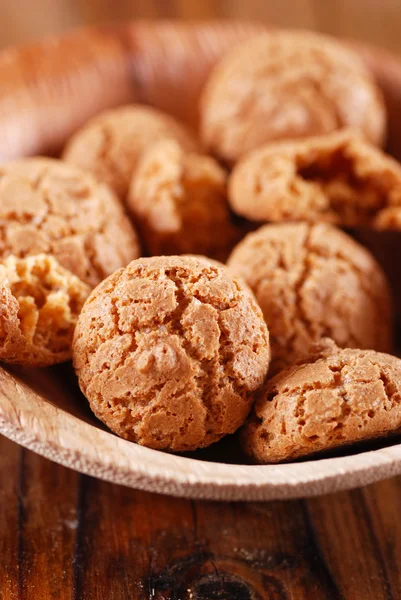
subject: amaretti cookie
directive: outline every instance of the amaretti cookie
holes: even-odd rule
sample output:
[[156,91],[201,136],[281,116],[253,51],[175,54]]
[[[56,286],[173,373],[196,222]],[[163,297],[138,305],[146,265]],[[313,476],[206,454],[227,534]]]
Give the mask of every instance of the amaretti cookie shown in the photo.
[[273,140],[290,139],[326,134],[345,127],[354,128],[374,144],[383,144],[386,126],[386,115],[381,95],[370,74],[356,55],[344,45],[330,37],[304,31],[276,30],[256,37],[229,52],[214,69],[205,87],[201,104],[201,134],[206,147],[217,156],[229,163],[233,163],[249,151]]
[[256,402],[250,419],[242,433],[244,450],[259,463],[271,463],[289,460],[361,441],[384,437],[400,431],[401,425],[401,360],[393,356],[369,350],[349,349],[340,349],[331,340],[324,340],[320,347],[316,347],[305,363],[299,362],[283,371],[268,382],[266,388]]
[[253,291],[262,310],[269,329],[272,352],[271,373],[277,372],[298,358],[311,344],[326,336],[331,337],[341,347],[371,348],[381,351],[391,351],[392,310],[390,293],[384,274],[370,253],[346,234],[334,227],[324,224],[291,223],[266,225],[245,237],[235,248],[228,261],[229,267],[244,279]]
[[160,255],[197,253],[224,260],[240,237],[239,231],[232,224],[227,200],[226,181],[226,173],[213,158],[195,153],[188,153],[174,140],[164,140],[154,145],[143,155],[134,174],[127,200],[127,207],[140,231],[143,244],[150,255]]
[[262,314],[251,292],[224,267],[203,258],[183,256],[139,258],[110,276],[93,291],[82,310],[74,336],[73,358],[80,386],[94,412],[112,431],[125,438],[153,448],[172,451],[186,451],[204,447],[235,431],[244,422],[253,401],[253,394],[263,383],[267,372],[270,355],[268,333]]
[[344,131],[305,140],[269,144],[251,153],[238,163],[232,174],[229,185],[229,200],[234,211],[254,221],[285,221],[292,220],[325,221],[347,227],[359,228],[366,227],[383,230],[392,229],[401,230],[401,165],[385,153],[366,142],[356,132]]
[[88,170],[100,181],[110,186],[120,199],[125,200],[133,172],[143,151],[154,143],[163,139],[174,139],[187,151],[197,151],[198,144],[190,132],[173,118],[153,108],[142,105],[129,105],[103,112],[90,120],[79,130],[70,139],[64,151],[63,158],[69,162]]
[[7,257],[0,266],[0,361],[28,366],[47,366],[69,360],[71,356],[71,346],[73,334],[79,313],[91,289],[77,277],[59,265],[55,258],[42,254],[25,258]]
[[12,254],[19,258],[40,253],[48,253],[54,255],[60,263],[93,288],[108,275],[140,255],[140,250],[136,234],[121,206],[119,201],[107,187],[95,181],[93,177],[77,168],[55,159],[43,158],[32,158],[0,165],[0,222],[1,226],[0,249],[0,259]]

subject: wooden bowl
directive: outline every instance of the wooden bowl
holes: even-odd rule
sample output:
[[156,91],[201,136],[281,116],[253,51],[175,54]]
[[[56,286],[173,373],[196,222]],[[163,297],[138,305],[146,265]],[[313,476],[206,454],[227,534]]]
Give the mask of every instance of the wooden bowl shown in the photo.
[[[191,125],[196,125],[198,96],[210,68],[227,47],[267,28],[263,25],[231,22],[194,24],[136,22],[122,27],[88,29],[26,47],[8,49],[0,54],[0,157],[4,160],[30,154],[56,154],[70,134],[91,116],[104,109],[133,101],[148,103],[176,115]],[[388,442],[351,449],[348,454],[280,465],[255,466],[243,464],[243,457],[237,454],[232,439],[228,438],[207,450],[184,457],[167,454],[142,447],[119,438],[106,430],[93,416],[79,391],[70,364],[52,370],[0,369],[0,432],[18,443],[55,461],[84,473],[129,486],[179,496],[228,500],[262,500],[309,496],[362,485],[401,473],[401,444]],[[372,70],[384,93],[389,113],[389,150],[401,159],[401,64],[385,52],[350,42]]]

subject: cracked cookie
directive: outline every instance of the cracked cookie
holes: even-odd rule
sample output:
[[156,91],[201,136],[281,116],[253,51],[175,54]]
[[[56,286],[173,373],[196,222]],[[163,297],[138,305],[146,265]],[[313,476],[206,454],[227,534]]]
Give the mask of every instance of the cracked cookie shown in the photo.
[[370,350],[340,349],[330,340],[322,340],[321,344],[314,348],[308,359],[294,364],[269,381],[255,404],[249,420],[242,432],[242,442],[246,453],[260,463],[270,463],[289,460],[361,441],[384,437],[399,432],[401,427],[401,360],[396,357]]
[[254,392],[263,384],[267,372],[270,354],[268,332],[261,312],[251,292],[224,268],[213,262],[188,256],[149,257],[134,261],[105,280],[90,295],[80,315],[73,342],[73,358],[81,389],[88,399],[94,412],[112,431],[125,438],[156,449],[175,451],[186,451],[204,447],[235,431],[244,421],[251,407]]
[[31,158],[0,165],[0,259],[12,254],[18,257],[42,253],[52,254],[64,266],[93,288],[103,279],[141,254],[136,235],[118,200],[107,187],[97,182],[89,175],[74,167],[59,160],[46,158]]
[[213,158],[198,154],[185,152],[179,144],[172,140],[164,140],[156,144],[144,154],[137,167],[127,199],[127,207],[140,231],[142,242],[150,255],[189,254],[202,254],[218,259],[225,260],[233,246],[240,238],[240,233],[231,222],[226,190],[226,173]]
[[125,202],[133,172],[143,151],[154,143],[163,139],[174,139],[187,151],[196,151],[198,146],[191,133],[181,124],[173,118],[153,108],[141,105],[128,105],[104,112],[91,119],[79,130],[72,137],[67,144],[63,156],[65,160],[89,171],[100,181],[106,184]]
[[265,146],[251,153],[237,164],[230,179],[229,188],[229,201],[234,211],[254,221],[285,221],[292,220],[325,221],[347,227],[366,227],[383,230],[401,229],[401,165],[387,154],[365,142],[356,132],[344,131],[324,136],[289,142],[279,142]]
[[273,140],[301,138],[309,136],[326,134],[345,127],[350,127],[359,131],[374,144],[381,145],[384,141],[386,125],[386,114],[380,91],[357,55],[344,45],[330,37],[303,31],[278,30],[266,33],[247,42],[226,55],[214,69],[205,87],[201,103],[201,136],[206,147],[214,154],[231,165],[249,151]]
[[47,366],[69,360],[71,356],[71,346],[73,334],[78,317],[84,303],[90,292],[90,288],[77,277],[59,265],[55,258],[42,254],[25,258],[7,257],[0,266],[0,360],[9,363],[15,363],[27,366]]
[[371,254],[346,234],[332,226],[324,224],[291,223],[266,225],[248,235],[235,248],[228,261],[228,266],[247,283],[254,293],[263,313],[269,329],[272,354],[271,372],[277,372],[298,358],[311,344],[328,335],[341,347],[370,348],[381,351],[391,351],[392,314],[390,293],[385,276]]

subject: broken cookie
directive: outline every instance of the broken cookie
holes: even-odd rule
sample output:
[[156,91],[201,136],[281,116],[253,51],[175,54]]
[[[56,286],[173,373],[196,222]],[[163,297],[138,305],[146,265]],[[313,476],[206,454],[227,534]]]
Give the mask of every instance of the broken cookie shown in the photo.
[[140,248],[135,231],[114,194],[105,186],[99,183],[90,175],[60,160],[45,158],[27,158],[0,166],[0,260],[11,254],[21,258],[30,255],[45,253],[55,256],[61,265],[68,269],[93,288],[108,275],[140,255]]
[[71,356],[71,346],[73,334],[80,311],[91,289],[77,277],[63,267],[51,256],[42,254],[25,258],[7,257],[0,266],[0,360],[9,363],[13,363],[29,366],[47,366],[69,360]]
[[235,212],[254,221],[324,221],[350,228],[401,229],[401,164],[351,131],[345,131],[303,140],[270,144],[252,152],[238,163],[232,174],[229,185],[229,201]]

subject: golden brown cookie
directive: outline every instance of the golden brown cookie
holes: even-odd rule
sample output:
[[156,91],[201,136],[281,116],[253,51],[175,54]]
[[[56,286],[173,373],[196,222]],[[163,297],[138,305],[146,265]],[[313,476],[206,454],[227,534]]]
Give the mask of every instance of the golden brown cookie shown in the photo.
[[100,181],[110,186],[121,199],[125,200],[133,173],[139,158],[144,150],[154,143],[163,139],[175,139],[186,151],[196,151],[198,146],[196,141],[188,130],[173,118],[153,108],[141,105],[129,105],[106,111],[93,118],[72,136],[64,151],[63,158],[69,162],[88,170]]
[[341,43],[327,36],[304,31],[275,30],[254,38],[227,54],[214,69],[206,85],[201,103],[201,135],[206,147],[223,160],[232,163],[251,150],[274,140],[301,138],[309,136],[326,134],[344,127],[351,127],[359,131],[374,144],[383,144],[386,126],[386,116],[381,94],[359,57]]
[[271,372],[277,372],[298,358],[311,344],[326,336],[333,338],[341,347],[371,348],[381,351],[391,351],[392,310],[389,290],[384,274],[370,253],[346,234],[332,226],[321,224],[285,224],[267,225],[250,234],[235,248],[228,261],[228,266],[237,274],[243,278],[253,291],[262,310],[269,329],[272,352]]
[[244,421],[252,404],[253,394],[263,383],[267,372],[270,355],[268,333],[261,311],[249,290],[228,273],[227,269],[205,259],[186,256],[141,258],[110,276],[93,291],[82,310],[74,336],[73,358],[80,386],[96,416],[118,435],[152,448],[174,451],[187,451],[206,446],[235,431]]
[[401,360],[391,355],[376,352],[372,350],[340,349],[330,340],[324,340],[320,347],[313,349],[312,354],[306,362],[301,361],[283,371],[269,381],[254,406],[251,416],[242,433],[242,440],[245,451],[258,462],[265,463],[285,461],[365,440],[383,437],[401,431]]
[[32,366],[47,366],[69,360],[71,356],[71,346],[74,329],[81,309],[91,289],[77,277],[61,266],[52,256],[42,254],[25,258],[7,257],[0,266],[0,361]]
[[368,227],[378,229],[401,229],[401,165],[392,158],[363,140],[357,133],[345,131],[298,141],[270,144],[252,152],[237,164],[230,179],[229,188],[229,201],[234,211],[254,221],[285,221],[292,220],[325,221],[348,227]]
[[215,160],[207,156],[185,152],[175,140],[164,140],[152,146],[142,157],[135,172],[127,199],[127,207],[140,231],[143,244],[150,255],[160,255],[198,253],[224,260],[240,237],[239,231],[232,224],[227,200],[226,185],[226,173]]
[[108,275],[140,255],[140,250],[135,232],[117,199],[107,187],[95,181],[92,176],[59,160],[44,158],[33,158],[0,165],[0,259],[12,254],[19,257],[41,253],[53,254],[63,266],[93,287]]

